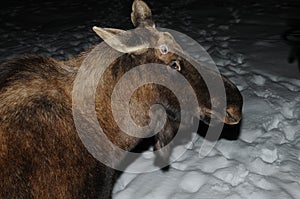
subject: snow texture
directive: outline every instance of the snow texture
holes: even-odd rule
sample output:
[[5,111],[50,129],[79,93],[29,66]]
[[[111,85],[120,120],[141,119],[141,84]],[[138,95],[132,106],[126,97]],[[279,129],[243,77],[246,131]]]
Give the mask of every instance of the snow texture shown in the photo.
[[[258,3],[251,1],[213,1],[209,3],[190,0],[174,0],[171,4],[164,1],[149,3],[153,10],[154,18],[157,22],[157,26],[173,29],[188,35],[200,43],[212,56],[220,71],[238,86],[244,97],[243,120],[239,130],[239,136],[237,140],[220,139],[209,155],[203,158],[199,158],[199,150],[203,141],[202,137],[195,142],[179,146],[175,149],[174,153],[183,149],[188,151],[179,159],[171,164],[168,171],[158,170],[154,172],[141,174],[123,173],[114,188],[113,199],[130,199],[134,198],[153,199],[235,199],[244,198],[269,199],[279,198],[291,199],[300,197],[300,77],[296,64],[289,64],[287,60],[289,48],[280,38],[280,34],[288,28],[289,20],[295,18],[298,6],[296,1],[265,1]],[[37,53],[51,56],[61,60],[67,59],[101,41],[91,30],[93,25],[127,29],[131,28],[129,15],[131,7],[131,1],[113,1],[109,2],[93,1],[30,1],[21,3],[17,1],[11,1],[1,8],[0,19],[1,23],[0,32],[0,61],[21,54]],[[138,167],[153,168],[154,157],[150,150],[142,154],[130,167]]]

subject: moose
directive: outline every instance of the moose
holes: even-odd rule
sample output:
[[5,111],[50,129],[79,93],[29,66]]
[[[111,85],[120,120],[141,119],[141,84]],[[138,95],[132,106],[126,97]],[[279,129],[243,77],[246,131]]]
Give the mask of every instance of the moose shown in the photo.
[[[72,112],[72,91],[76,77],[84,60],[89,56],[90,66],[97,66],[101,67],[101,63],[93,63],[99,61],[97,45],[66,61],[59,61],[52,58],[40,55],[25,55],[14,58],[0,65],[0,198],[97,198],[106,199],[112,197],[112,188],[118,176],[119,172],[96,159],[87,149],[82,142],[76,130]],[[135,137],[125,133],[120,129],[113,116],[110,97],[116,84],[125,73],[136,66],[148,63],[154,63],[163,64],[170,69],[170,73],[174,72],[179,73],[189,81],[196,94],[198,102],[199,113],[198,118],[209,123],[210,119],[219,114],[212,111],[210,96],[204,80],[195,70],[189,61],[181,58],[180,53],[173,53],[164,48],[146,48],[150,45],[157,46],[164,43],[170,49],[182,50],[180,46],[174,39],[170,33],[158,31],[152,19],[152,13],[146,3],[141,0],[134,0],[132,7],[131,19],[135,29],[146,29],[149,33],[147,43],[136,42],[134,46],[129,46],[122,40],[114,39],[115,35],[126,32],[119,29],[93,27],[94,31],[103,39],[107,50],[112,54],[122,51],[123,55],[119,57],[107,67],[97,86],[95,97],[95,108],[97,119],[102,128],[105,135],[113,144],[125,150],[130,151],[134,150],[137,145],[142,142],[142,138]],[[132,119],[141,125],[146,125],[149,121],[148,108],[154,104],[161,104],[166,110],[166,124],[154,137],[154,149],[158,150],[166,145],[174,137],[181,118],[176,116],[181,112],[179,104],[172,92],[163,86],[155,84],[142,85],[130,98],[137,106],[131,105],[130,112]],[[223,118],[219,118],[221,122],[232,125],[239,123],[242,116],[242,97],[236,86],[222,75],[226,96],[226,113]],[[96,146],[104,157],[113,153],[104,139]],[[209,67],[200,68],[214,79],[215,73],[209,71]],[[122,162],[126,157],[117,154],[116,158]],[[86,125],[89,126],[89,120],[85,119]],[[134,39],[135,35],[128,35]]]

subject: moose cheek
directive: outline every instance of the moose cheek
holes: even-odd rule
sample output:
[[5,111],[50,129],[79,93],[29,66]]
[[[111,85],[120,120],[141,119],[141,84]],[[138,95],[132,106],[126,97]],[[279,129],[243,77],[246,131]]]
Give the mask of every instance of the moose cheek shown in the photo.
[[168,64],[172,61],[170,60],[174,60],[175,56],[174,58],[174,53],[172,52],[168,52],[167,54],[163,54],[157,49],[155,49],[155,56],[165,64],[169,65]]

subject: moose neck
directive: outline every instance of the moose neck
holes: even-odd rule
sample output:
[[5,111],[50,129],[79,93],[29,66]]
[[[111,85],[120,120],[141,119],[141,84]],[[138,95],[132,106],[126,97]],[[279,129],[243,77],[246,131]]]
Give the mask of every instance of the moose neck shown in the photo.
[[[109,66],[106,66],[107,60],[107,54],[110,56],[117,56],[121,54],[108,46],[103,47],[98,45],[88,50],[65,62],[64,64],[77,69],[77,73],[73,73],[73,81],[71,85],[73,87],[70,90],[70,96],[72,99],[72,91],[75,80],[81,68],[79,67],[101,67],[106,68],[102,76],[97,80],[97,75],[93,74],[86,79],[83,80],[88,81],[95,81],[97,84],[95,99],[95,111],[97,114],[97,118],[102,129],[107,138],[115,145],[124,150],[131,151],[141,140],[141,139],[129,135],[121,131],[116,122],[114,118],[112,113],[111,102],[111,96],[114,88],[117,83],[126,71],[133,67],[129,64],[136,64],[131,62],[132,58],[130,54],[124,54],[112,62],[111,62]],[[140,109],[139,113],[136,113],[136,118],[142,114],[141,118],[143,124],[147,124],[148,112]],[[99,50],[106,50],[105,55]],[[90,88],[84,88],[84,92],[88,90]],[[118,158],[122,159],[123,157],[118,157],[118,154],[116,154]],[[154,97],[158,96],[152,96],[152,101]],[[150,90],[151,93],[151,87]]]

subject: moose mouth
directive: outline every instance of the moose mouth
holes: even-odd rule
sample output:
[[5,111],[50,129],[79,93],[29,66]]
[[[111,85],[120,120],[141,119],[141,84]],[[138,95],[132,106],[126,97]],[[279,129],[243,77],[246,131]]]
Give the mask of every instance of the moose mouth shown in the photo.
[[[241,113],[234,108],[232,107],[227,107],[227,108],[226,112],[222,115],[222,114],[207,108],[199,108],[200,111],[197,111],[193,113],[189,112],[187,113],[183,111],[179,112],[172,109],[172,111],[169,106],[167,110],[167,115],[174,121],[183,122],[187,125],[193,123],[194,119],[191,119],[193,118],[196,118],[201,121],[208,125],[214,125],[216,121],[218,123],[224,122],[223,123],[230,125],[235,125],[239,123],[241,119]],[[215,122],[210,122],[213,120],[215,120]],[[193,116],[191,117],[188,116]],[[189,118],[190,118],[190,119],[186,119]]]
[[241,119],[241,118],[240,114],[237,114],[234,108],[228,107],[224,116],[223,115],[219,113],[206,108],[203,110],[202,108],[201,113],[200,120],[204,122],[205,124],[210,125],[212,119],[217,119],[217,121],[222,122],[229,125],[235,125],[239,123]]

